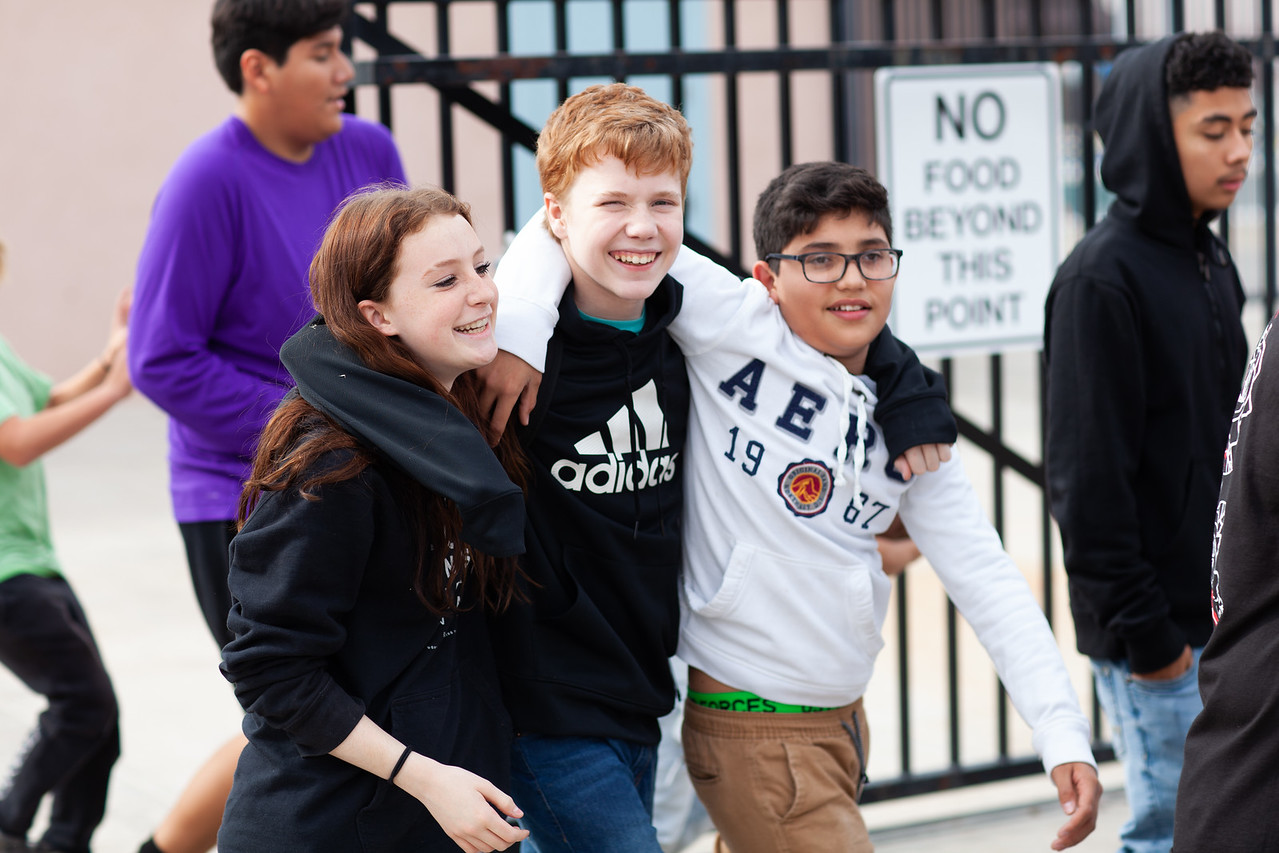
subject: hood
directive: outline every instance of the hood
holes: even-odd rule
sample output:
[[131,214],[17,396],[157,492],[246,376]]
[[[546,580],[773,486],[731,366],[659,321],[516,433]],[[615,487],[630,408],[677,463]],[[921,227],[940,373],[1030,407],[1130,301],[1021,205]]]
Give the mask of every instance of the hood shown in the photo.
[[1156,42],[1123,52],[1116,60],[1098,96],[1094,112],[1094,126],[1105,145],[1101,166],[1102,183],[1118,196],[1111,209],[1112,214],[1118,211],[1136,221],[1142,230],[1165,242],[1193,246],[1195,223],[1177,152],[1166,93],[1164,63],[1175,36],[1170,36]]
[[493,451],[473,423],[448,400],[413,383],[372,370],[355,353],[336,338],[319,315],[283,344],[280,355],[282,364],[290,371],[304,400],[336,421],[343,429],[385,454],[424,487],[454,502],[462,518],[461,539],[481,551],[497,558],[523,553],[524,502],[522,490],[510,480]]

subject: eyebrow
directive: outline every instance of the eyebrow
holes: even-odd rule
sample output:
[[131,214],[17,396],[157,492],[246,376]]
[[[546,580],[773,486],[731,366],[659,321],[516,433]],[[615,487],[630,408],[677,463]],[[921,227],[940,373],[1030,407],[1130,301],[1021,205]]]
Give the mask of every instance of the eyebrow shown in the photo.
[[[1217,113],[1206,116],[1200,120],[1200,124],[1212,124],[1224,122],[1232,122],[1233,118],[1229,115]],[[1241,120],[1255,119],[1258,114],[1258,110],[1254,108],[1242,116]]]
[[[837,244],[829,242],[811,242],[801,247],[802,251],[817,252],[821,252],[825,251],[834,252],[838,252],[839,248]],[[878,237],[871,237],[863,240],[857,244],[860,250],[866,250],[876,248],[886,248],[890,246],[886,239]]]

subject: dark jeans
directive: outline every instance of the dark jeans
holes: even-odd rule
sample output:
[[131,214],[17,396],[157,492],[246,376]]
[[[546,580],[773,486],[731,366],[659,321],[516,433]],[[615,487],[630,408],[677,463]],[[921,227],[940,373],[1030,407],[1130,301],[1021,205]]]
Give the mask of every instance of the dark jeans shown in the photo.
[[546,736],[531,734],[517,736],[513,745],[511,795],[525,814],[520,823],[531,835],[520,847],[525,853],[662,853],[652,822],[652,811],[655,785],[656,747],[615,739]]
[[186,551],[190,573],[196,597],[207,625],[220,649],[232,640],[233,636],[227,627],[227,619],[231,606],[231,598],[228,585],[229,563],[229,545],[236,532],[236,521],[231,520],[178,523]]
[[25,574],[0,582],[0,661],[34,691],[46,697],[48,705],[28,737],[10,775],[0,786],[0,830],[12,835],[25,836],[45,793],[53,795],[50,823],[43,840],[54,848],[73,852],[88,851],[89,839],[104,815],[110,772],[120,753],[118,707],[112,686],[82,608],[66,580]]

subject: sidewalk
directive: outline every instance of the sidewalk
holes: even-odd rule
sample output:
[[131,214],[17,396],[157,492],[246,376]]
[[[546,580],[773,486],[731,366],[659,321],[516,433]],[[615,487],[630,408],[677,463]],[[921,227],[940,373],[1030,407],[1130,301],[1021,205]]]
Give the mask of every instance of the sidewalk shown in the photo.
[[[84,604],[112,674],[122,708],[123,755],[114,772],[107,817],[95,838],[96,853],[133,853],[167,809],[196,767],[239,727],[240,712],[229,687],[217,670],[217,652],[198,612],[190,586],[181,541],[171,517],[167,492],[164,417],[136,395],[78,438],[49,455],[46,463],[56,544],[66,572]],[[1063,820],[1047,777],[1042,776],[870,806],[865,810],[878,853],[926,850],[930,853],[1023,853],[1045,851]],[[16,751],[42,704],[5,670],[0,670],[0,761],[7,762]],[[1113,851],[1126,811],[1117,766],[1102,768],[1107,791],[1097,832],[1076,850],[1085,853]],[[710,853],[709,837],[690,848],[688,853]]]

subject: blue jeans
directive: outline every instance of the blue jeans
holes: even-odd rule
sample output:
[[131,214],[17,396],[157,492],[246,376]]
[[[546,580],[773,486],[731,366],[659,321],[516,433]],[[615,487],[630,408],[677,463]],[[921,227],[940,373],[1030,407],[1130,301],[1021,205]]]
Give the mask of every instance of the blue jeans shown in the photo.
[[1134,679],[1126,661],[1093,660],[1092,665],[1099,700],[1110,724],[1115,750],[1124,765],[1126,792],[1132,814],[1120,831],[1120,853],[1168,853],[1172,846],[1175,803],[1187,734],[1191,724],[1203,707],[1198,687],[1198,664],[1202,649],[1195,649],[1190,670],[1173,680],[1152,682]]
[[516,737],[512,750],[511,793],[524,813],[521,824],[531,835],[521,846],[522,853],[662,853],[651,821],[655,786],[656,748],[618,739],[555,737],[530,734]]

